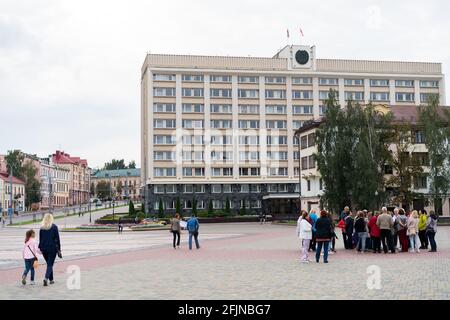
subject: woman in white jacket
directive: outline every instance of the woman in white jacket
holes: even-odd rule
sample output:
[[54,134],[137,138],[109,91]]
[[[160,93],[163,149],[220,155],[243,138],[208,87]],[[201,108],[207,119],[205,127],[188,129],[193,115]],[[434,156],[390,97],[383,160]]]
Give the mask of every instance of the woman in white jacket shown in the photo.
[[310,244],[310,242],[312,238],[312,227],[311,223],[307,220],[308,216],[308,214],[306,211],[302,211],[301,215],[298,220],[297,223],[297,235],[301,241],[302,243],[302,254],[301,261],[304,263],[309,263],[308,256],[308,252]]

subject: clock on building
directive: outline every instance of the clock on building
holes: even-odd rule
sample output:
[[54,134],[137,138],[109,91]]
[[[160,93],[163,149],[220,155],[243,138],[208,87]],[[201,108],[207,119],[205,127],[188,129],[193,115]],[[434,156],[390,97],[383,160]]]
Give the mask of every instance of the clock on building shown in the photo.
[[307,64],[309,61],[309,53],[305,50],[298,50],[295,55],[295,59],[298,64],[303,65]]

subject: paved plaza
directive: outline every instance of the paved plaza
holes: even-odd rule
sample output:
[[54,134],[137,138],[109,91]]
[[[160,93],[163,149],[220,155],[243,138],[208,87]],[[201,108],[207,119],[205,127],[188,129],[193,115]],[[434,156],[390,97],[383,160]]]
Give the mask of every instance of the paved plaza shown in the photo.
[[[22,286],[19,281],[22,270],[21,249],[25,229],[7,228],[0,230],[0,299],[7,299],[450,299],[450,227],[440,227],[437,235],[438,253],[432,253],[364,254],[344,250],[338,232],[337,254],[331,255],[328,264],[319,263],[301,264],[299,242],[295,234],[295,227],[282,225],[249,223],[203,224],[200,230],[201,249],[189,251],[187,247],[187,233],[183,231],[181,249],[175,251],[171,246],[171,234],[167,231],[125,232],[121,235],[114,233],[60,233],[64,258],[55,262],[55,285],[42,287],[43,264],[37,271],[37,286]],[[381,289],[368,289],[367,279],[372,275],[366,272],[371,265],[380,271]],[[71,287],[73,274],[66,272],[74,267],[81,271],[80,289]]]

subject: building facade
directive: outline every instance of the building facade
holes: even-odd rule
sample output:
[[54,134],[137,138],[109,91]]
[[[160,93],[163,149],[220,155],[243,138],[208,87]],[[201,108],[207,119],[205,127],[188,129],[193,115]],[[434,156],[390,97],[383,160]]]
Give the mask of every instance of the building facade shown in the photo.
[[100,181],[104,181],[111,184],[111,196],[119,200],[128,199],[135,201],[140,200],[141,196],[140,192],[141,190],[141,181],[140,168],[134,169],[128,169],[106,170],[99,170],[96,172],[94,172],[91,178],[91,182],[94,188],[94,195],[98,198],[97,190],[97,186]]
[[69,171],[69,192],[68,205],[76,205],[88,203],[89,199],[90,187],[90,182],[91,170],[88,166],[87,160],[76,157],[71,156],[64,152],[58,150],[55,154],[51,155],[52,161],[54,163],[59,167],[67,171],[61,171],[60,173]]
[[[25,182],[15,177],[12,177],[12,188],[11,185],[11,180],[9,174],[5,172],[0,172],[0,213],[4,215],[8,209],[11,205],[15,212],[21,212],[25,211]],[[11,204],[11,192],[13,199]]]
[[[313,156],[317,151],[317,145],[315,139],[316,131],[321,125],[321,120],[316,120],[308,123],[296,132],[300,137],[301,189],[301,207],[306,210],[319,209],[324,205],[319,201],[325,187]],[[439,215],[450,216],[450,189],[445,200],[440,208],[434,208],[430,200],[427,204],[423,199],[430,198],[430,179],[426,176],[430,173],[428,151],[424,139],[419,127],[414,126],[415,130],[410,134],[413,138],[407,151],[410,159],[419,161],[423,171],[420,176],[416,177],[411,185],[411,190],[415,193],[422,196],[415,199],[410,203],[397,203],[393,198],[388,196],[387,203],[382,204],[391,207],[402,207],[408,210],[412,209],[417,210],[435,210]],[[414,106],[398,106],[376,105],[377,111],[385,113],[391,112],[393,116],[393,125],[401,124],[406,121],[414,125],[418,123],[418,109]],[[395,170],[390,167],[386,167],[384,177],[386,182],[393,176],[398,174]],[[389,145],[389,150],[395,154],[397,152],[395,144]],[[450,111],[450,108],[446,107],[445,108]]]
[[316,47],[291,45],[282,49],[273,57],[233,57],[147,54],[141,70],[141,182],[146,210],[157,210],[160,199],[168,212],[174,210],[176,198],[180,198],[185,209],[191,209],[194,196],[200,209],[207,208],[210,200],[215,209],[223,209],[227,200],[231,202],[231,209],[237,211],[244,204],[249,212],[288,213],[296,212],[299,190],[298,141],[293,133],[306,121],[319,118],[324,111],[323,100],[327,98],[330,88],[338,92],[341,105],[350,99],[364,103],[372,102],[393,105],[419,105],[427,100],[429,95],[439,93],[443,106],[445,102],[445,85],[440,63],[316,59]]
[[41,209],[58,208],[69,205],[70,191],[69,192],[70,180],[70,170],[66,167],[54,163],[52,157],[40,158],[41,168],[40,172],[41,190]]

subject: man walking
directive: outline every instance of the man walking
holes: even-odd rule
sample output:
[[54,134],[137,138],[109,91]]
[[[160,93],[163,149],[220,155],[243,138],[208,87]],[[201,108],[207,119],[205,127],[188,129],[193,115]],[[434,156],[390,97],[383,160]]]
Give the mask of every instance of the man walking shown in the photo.
[[345,243],[347,244],[345,248],[348,249],[353,249],[353,238],[354,224],[354,220],[350,211],[348,211],[347,214],[346,218],[344,219],[345,223],[345,233],[346,239]]
[[382,214],[378,216],[376,224],[380,230],[381,242],[382,242],[383,250],[385,254],[388,252],[388,248],[392,253],[395,253],[395,250],[392,244],[391,233],[391,229],[393,225],[393,221],[391,216],[388,214],[387,209],[388,208],[384,207],[382,209]]
[[199,225],[198,219],[196,218],[194,214],[193,213],[187,222],[187,229],[189,233],[189,250],[192,250],[192,237],[194,237],[196,248],[199,249],[200,247],[198,239],[198,235]]

